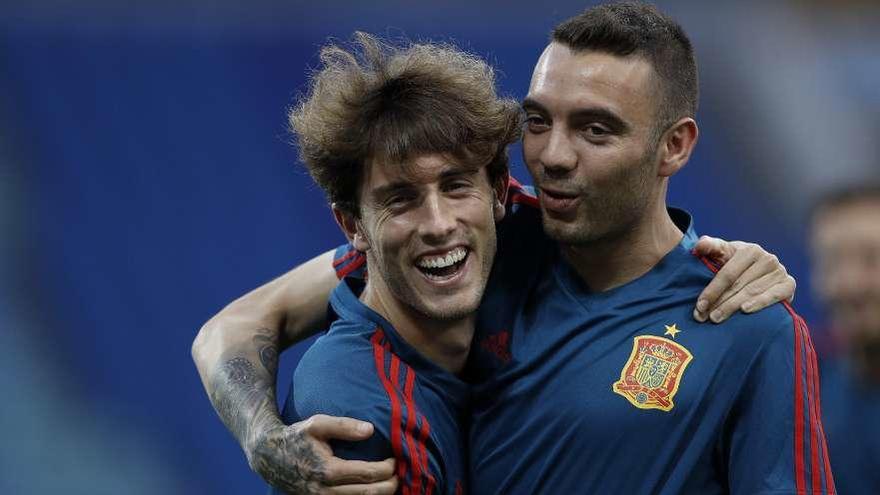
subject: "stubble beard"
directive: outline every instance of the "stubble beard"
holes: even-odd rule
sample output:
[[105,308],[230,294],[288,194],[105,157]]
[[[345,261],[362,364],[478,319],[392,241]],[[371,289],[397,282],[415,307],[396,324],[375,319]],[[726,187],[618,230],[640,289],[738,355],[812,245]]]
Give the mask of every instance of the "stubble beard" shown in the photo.
[[[406,268],[401,266],[397,263],[385,264],[385,260],[373,255],[373,265],[368,262],[368,266],[376,266],[382,272],[373,274],[381,276],[392,297],[408,309],[422,316],[427,319],[439,321],[450,321],[462,319],[475,313],[478,308],[487,284],[497,246],[497,239],[494,231],[480,251],[479,269],[480,284],[476,287],[463,288],[463,292],[477,292],[473,294],[467,294],[463,298],[461,293],[452,296],[465,304],[448,307],[436,307],[425,300],[428,296],[423,294],[419,294],[413,282],[405,274]],[[477,251],[471,250],[468,256],[477,256]],[[494,230],[494,218],[490,218],[493,223]],[[469,264],[477,260],[469,260]],[[416,278],[422,274],[414,274]]]
[[[552,239],[564,245],[579,247],[612,242],[626,235],[633,230],[646,213],[651,199],[651,182],[653,166],[653,149],[649,149],[636,164],[621,170],[617,175],[608,181],[608,186],[595,187],[583,192],[583,200],[574,222],[564,223],[550,217],[542,211],[542,220],[546,234]],[[607,191],[610,186],[613,190]]]

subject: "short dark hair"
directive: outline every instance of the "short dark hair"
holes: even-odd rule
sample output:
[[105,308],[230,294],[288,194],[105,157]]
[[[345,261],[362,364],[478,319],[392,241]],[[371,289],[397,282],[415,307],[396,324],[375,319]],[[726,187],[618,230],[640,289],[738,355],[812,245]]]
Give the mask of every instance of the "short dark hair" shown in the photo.
[[449,44],[429,43],[405,43],[394,46],[365,33],[357,32],[351,49],[332,44],[324,47],[320,53],[322,68],[311,76],[308,93],[289,111],[289,123],[298,145],[300,156],[313,178],[337,207],[356,216],[360,214],[358,194],[365,165],[372,159],[407,167],[406,161],[421,155],[437,153],[453,156],[467,165],[477,167],[486,166],[490,180],[494,182],[508,171],[507,146],[520,138],[522,119],[521,107],[515,100],[500,97],[496,94],[494,70],[486,62]]
[[813,204],[810,217],[814,219],[820,214],[838,208],[855,204],[867,201],[876,201],[880,202],[880,181],[876,180],[867,180],[867,181],[856,183],[852,183],[828,189],[821,194]]
[[592,50],[604,52],[623,57],[634,55],[643,57],[650,62],[659,78],[661,100],[656,121],[657,127],[664,127],[684,117],[695,117],[698,104],[698,79],[696,61],[692,45],[687,35],[679,24],[650,4],[628,1],[597,6],[564,21],[555,27],[551,35],[551,41],[563,44],[575,51]]

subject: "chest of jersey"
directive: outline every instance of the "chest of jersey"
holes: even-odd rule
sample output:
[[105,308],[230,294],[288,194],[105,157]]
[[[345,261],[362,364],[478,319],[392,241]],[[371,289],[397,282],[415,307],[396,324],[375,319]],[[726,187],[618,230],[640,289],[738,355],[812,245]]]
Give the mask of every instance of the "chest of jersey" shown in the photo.
[[[470,442],[475,493],[540,492],[543,485],[574,492],[653,493],[687,490],[711,493],[723,491],[714,464],[724,460],[715,455],[725,419],[740,388],[749,363],[726,328],[695,322],[691,316],[694,300],[706,281],[699,277],[672,277],[663,282],[592,296],[573,293],[555,271],[541,276],[534,289],[518,299],[495,302],[514,305],[515,311],[492,310],[499,318],[484,322],[484,333],[478,345],[482,356]],[[514,458],[505,453],[512,450],[525,454]],[[585,471],[584,458],[596,460]],[[667,471],[673,465],[679,473]]]

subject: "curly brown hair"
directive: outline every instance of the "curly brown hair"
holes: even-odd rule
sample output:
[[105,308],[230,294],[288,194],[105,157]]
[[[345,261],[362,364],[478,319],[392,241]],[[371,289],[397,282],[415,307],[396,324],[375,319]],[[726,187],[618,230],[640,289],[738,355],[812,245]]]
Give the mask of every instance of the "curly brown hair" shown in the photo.
[[408,42],[400,45],[391,45],[367,33],[357,32],[351,50],[335,44],[324,46],[319,54],[323,66],[311,76],[308,93],[289,110],[289,124],[297,143],[301,160],[332,203],[344,211],[359,217],[359,191],[364,166],[372,160],[406,168],[411,160],[425,154],[444,154],[454,157],[466,165],[477,167],[485,166],[492,183],[508,171],[507,146],[520,138],[522,119],[520,107],[515,100],[500,97],[496,94],[494,69],[484,61],[449,44]]

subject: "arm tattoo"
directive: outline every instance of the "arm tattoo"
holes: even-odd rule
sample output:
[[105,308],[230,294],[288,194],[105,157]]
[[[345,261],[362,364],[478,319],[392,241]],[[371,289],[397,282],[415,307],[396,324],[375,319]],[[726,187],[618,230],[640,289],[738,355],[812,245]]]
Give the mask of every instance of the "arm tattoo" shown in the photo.
[[265,370],[272,376],[276,376],[278,363],[278,355],[277,344],[268,333],[269,329],[260,329],[253,339],[253,341],[259,348],[259,356]]
[[325,479],[323,462],[302,430],[285,428],[279,416],[275,399],[275,388],[278,363],[277,340],[269,329],[258,329],[252,341],[262,367],[256,365],[249,359],[240,355],[226,360],[212,376],[211,400],[221,419],[245,450],[250,466],[273,486],[296,493],[313,493]]
[[214,375],[211,399],[222,421],[243,446],[247,446],[252,422],[263,408],[267,406],[274,408],[275,395],[274,388],[264,376],[260,376],[256,367],[247,359],[243,357],[236,357],[226,361]]
[[291,435],[273,435],[266,442],[259,444],[254,455],[255,461],[254,469],[270,484],[296,494],[314,493],[325,480],[324,471],[324,463],[314,450],[301,430],[295,430]]

